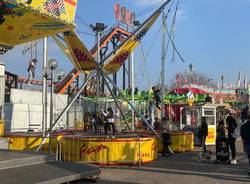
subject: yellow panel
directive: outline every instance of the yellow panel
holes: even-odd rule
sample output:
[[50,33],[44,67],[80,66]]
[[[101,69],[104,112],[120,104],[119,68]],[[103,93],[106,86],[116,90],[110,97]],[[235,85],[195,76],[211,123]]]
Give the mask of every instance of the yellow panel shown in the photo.
[[65,137],[62,141],[62,159],[66,161],[87,162],[92,162],[102,164],[106,164],[137,163],[139,160],[139,154],[141,159],[142,163],[149,162],[157,159],[158,153],[158,149],[157,142],[156,138],[141,138],[140,143],[140,150],[139,147],[139,143],[137,138],[132,138],[124,139],[120,138],[114,139],[98,139],[92,138],[94,139],[82,138],[72,138],[74,137],[69,138]]
[[171,133],[171,137],[172,141],[171,148],[174,152],[182,152],[193,151],[194,149],[194,134],[190,132],[177,132],[175,133]]
[[49,15],[58,19],[72,23],[74,22],[74,20],[77,4],[77,0],[6,0],[4,1],[8,2],[19,5],[19,6],[28,7],[29,9],[33,9],[47,15]]
[[4,131],[5,127],[4,120],[1,120],[0,118],[0,137],[3,136],[4,136]]
[[91,54],[80,39],[74,30],[70,31],[64,32],[64,38],[69,48],[71,53],[74,57],[74,61],[77,63],[73,64],[78,68],[80,68],[84,71],[90,71],[95,69],[96,67],[95,61]]
[[215,145],[216,141],[216,127],[208,127],[208,136],[206,138],[206,145]]
[[[61,16],[57,16],[43,12],[46,10],[37,9],[33,9],[25,3],[20,4],[21,0],[15,1],[9,1],[5,0],[3,4],[1,0],[0,1],[0,43],[1,44],[13,46],[42,38],[46,36],[54,35],[54,34],[63,32],[74,28],[72,21],[73,16],[66,22]],[[37,6],[38,0],[31,5]],[[40,3],[43,1],[39,1]]]
[[104,66],[104,70],[108,73],[114,73],[118,71],[123,64],[128,58],[130,54],[138,45],[143,36],[144,36],[151,27],[156,20],[159,16],[160,15],[160,11],[159,11],[146,23],[144,27],[143,27],[135,34],[122,45],[115,53],[111,58]]
[[[42,142],[42,138],[41,137],[23,136],[9,136],[11,137],[6,136],[9,138],[9,149],[12,150],[24,150],[35,151],[41,143]],[[56,153],[56,143],[57,143],[56,139],[53,138],[52,141],[52,152]],[[43,145],[42,150],[42,151],[47,152],[48,150],[48,145],[49,139],[47,139],[45,144]]]

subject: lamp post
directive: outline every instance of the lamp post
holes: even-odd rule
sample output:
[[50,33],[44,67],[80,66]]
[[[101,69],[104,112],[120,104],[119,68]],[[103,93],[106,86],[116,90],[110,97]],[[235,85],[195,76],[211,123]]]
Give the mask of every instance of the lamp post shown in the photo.
[[[101,23],[96,23],[96,25],[95,26],[91,24],[90,26],[96,34],[96,45],[97,49],[96,56],[96,61],[98,65],[100,62],[100,37],[103,32],[107,27],[105,24]],[[100,109],[99,105],[100,89],[100,72],[98,68],[97,67],[96,82],[97,86],[96,91],[96,108],[95,106],[96,111],[99,111]]]
[[[53,59],[48,60],[49,68],[51,71],[50,77],[51,83],[50,100],[50,117],[49,134],[49,145],[48,149],[49,153],[52,153],[52,132],[53,116],[53,105],[54,89],[54,80],[53,82],[54,76],[54,72],[57,67],[58,63],[57,65],[57,60]],[[48,74],[47,76],[49,76]]]

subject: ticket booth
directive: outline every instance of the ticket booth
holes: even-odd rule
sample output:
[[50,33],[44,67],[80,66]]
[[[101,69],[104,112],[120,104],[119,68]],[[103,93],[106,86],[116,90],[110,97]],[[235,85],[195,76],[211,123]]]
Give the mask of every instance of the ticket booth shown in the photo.
[[[191,131],[197,134],[198,128],[201,124],[201,117],[205,117],[208,124],[208,135],[206,141],[206,145],[215,145],[216,141],[216,131],[217,123],[221,117],[221,119],[223,119],[225,114],[225,109],[226,105],[224,104],[203,104],[205,105],[197,106],[188,106],[182,107],[181,112],[180,125],[181,129]],[[197,136],[195,142],[199,142],[199,140]]]
[[206,121],[208,125],[208,135],[206,139],[206,145],[215,145],[216,141],[216,124],[217,120],[216,113],[216,106],[212,105],[206,105],[202,106],[202,116],[206,118]]

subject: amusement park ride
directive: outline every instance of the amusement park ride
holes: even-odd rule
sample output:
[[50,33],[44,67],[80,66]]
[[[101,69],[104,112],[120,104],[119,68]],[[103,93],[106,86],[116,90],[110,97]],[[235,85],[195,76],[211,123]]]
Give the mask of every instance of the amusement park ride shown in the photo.
[[[38,151],[42,149],[44,144],[48,143],[47,138],[50,138],[50,144],[52,136],[51,132],[55,130],[57,125],[62,119],[75,101],[76,101],[83,91],[90,83],[94,83],[96,90],[96,110],[99,111],[98,102],[100,91],[104,91],[104,85],[107,87],[118,109],[122,109],[116,98],[116,92],[122,95],[123,99],[134,111],[142,120],[147,125],[149,130],[153,132],[154,136],[144,138],[142,143],[140,143],[140,136],[131,136],[126,139],[131,139],[131,143],[139,140],[139,153],[139,162],[143,161],[140,157],[140,144],[143,145],[150,143],[150,154],[146,148],[147,153],[141,153],[146,157],[145,161],[153,161],[157,156],[156,152],[158,151],[156,140],[161,140],[161,136],[156,132],[152,126],[136,108],[132,101],[125,97],[122,92],[117,86],[117,78],[116,74],[124,64],[131,56],[135,49],[164,10],[165,6],[169,4],[171,0],[164,1],[142,24],[136,26],[133,31],[127,31],[119,27],[112,28],[107,34],[101,37],[101,33],[105,25],[98,23],[92,27],[96,34],[96,45],[89,51],[80,39],[75,30],[74,19],[77,0],[58,0],[54,1],[50,0],[44,1],[34,0],[30,1],[18,0],[0,0],[0,35],[7,35],[0,38],[0,54],[4,54],[14,46],[50,36],[53,38],[56,43],[70,60],[73,64],[75,68],[71,70],[69,74],[60,82],[56,85],[55,92],[62,95],[67,89],[71,89],[71,98],[69,102],[58,117],[53,121],[53,117],[50,125],[49,130],[45,130],[43,125],[41,142],[34,149]],[[21,78],[14,74],[6,72],[6,83],[9,88],[13,87],[17,88],[19,83],[27,82],[26,78]],[[85,75],[85,80],[81,86],[77,83],[76,87],[72,88],[72,84],[81,74]],[[34,80],[33,83],[39,85],[49,83],[47,81],[43,82]],[[109,145],[104,141],[105,146],[101,146],[99,151],[106,149]],[[71,139],[65,138],[66,142],[70,143]],[[166,21],[165,14],[163,14],[163,21]],[[101,137],[111,142],[108,137]],[[138,157],[136,152],[132,158]],[[101,159],[107,159],[108,156],[104,158],[100,155]],[[102,79],[103,86],[99,85]],[[86,148],[77,150],[81,152]],[[113,80],[109,77],[113,74]],[[47,150],[52,151],[51,146]],[[122,138],[118,135],[117,139]],[[125,118],[121,111],[121,115]],[[123,137],[123,142],[126,142]],[[111,42],[111,49],[109,47]],[[94,137],[98,140],[98,137]]]

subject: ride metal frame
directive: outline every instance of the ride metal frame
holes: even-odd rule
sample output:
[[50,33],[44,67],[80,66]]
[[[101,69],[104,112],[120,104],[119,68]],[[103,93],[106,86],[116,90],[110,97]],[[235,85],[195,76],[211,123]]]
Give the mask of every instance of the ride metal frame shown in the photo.
[[[63,117],[67,112],[82,92],[86,86],[88,80],[92,78],[97,71],[99,71],[101,77],[102,76],[104,80],[104,81],[107,85],[109,90],[117,104],[117,100],[111,89],[108,84],[108,82],[121,94],[123,98],[130,106],[135,112],[143,121],[149,128],[157,137],[160,140],[162,140],[160,135],[156,132],[149,122],[146,120],[144,116],[139,113],[134,104],[129,101],[122,93],[122,92],[115,83],[104,71],[101,65],[103,64],[106,58],[99,63],[96,60],[95,62],[96,66],[96,70],[94,70],[89,74],[77,93],[75,95],[69,103],[62,112],[57,118],[54,122],[51,128],[53,130],[49,130],[51,131],[55,130],[57,124],[61,121]],[[166,0],[155,12],[155,13],[150,16],[145,22],[149,21],[155,14],[157,12],[162,10],[171,0]],[[39,151],[44,143],[46,142],[46,140],[49,136],[48,132],[40,145],[37,149],[37,151]],[[115,51],[115,50],[109,54],[110,55],[112,55]],[[140,26],[136,29],[138,30],[143,26]]]

